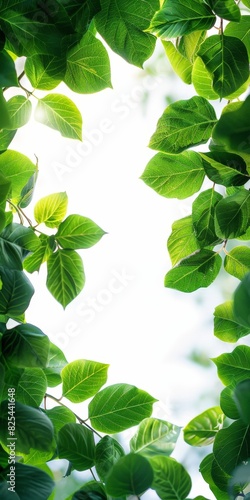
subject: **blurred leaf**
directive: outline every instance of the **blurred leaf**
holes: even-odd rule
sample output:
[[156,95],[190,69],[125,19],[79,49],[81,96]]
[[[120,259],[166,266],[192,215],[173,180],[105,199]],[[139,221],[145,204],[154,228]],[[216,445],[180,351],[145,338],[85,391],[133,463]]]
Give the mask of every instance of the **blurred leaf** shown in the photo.
[[104,485],[99,482],[95,481],[91,481],[86,483],[85,484],[81,489],[74,493],[74,495],[69,499],[74,500],[107,500],[106,491],[104,487]]
[[185,442],[192,446],[205,446],[209,445],[214,442],[215,437],[220,429],[222,428],[224,420],[224,415],[220,407],[216,406],[205,411],[191,420],[185,427],[183,430]]
[[232,385],[225,387],[222,391],[220,397],[220,405],[225,415],[231,419],[236,420],[240,418],[239,413],[237,408],[233,397],[234,391],[234,385]]
[[111,495],[117,498],[123,495],[139,495],[145,492],[149,488],[151,487],[153,480],[153,471],[151,465],[143,456],[131,453],[120,458],[113,466],[106,480],[106,489],[109,495]]
[[236,289],[234,295],[234,306],[233,310],[236,321],[242,325],[248,328],[250,327],[250,313],[249,309],[250,299],[250,286],[249,288],[250,280],[250,273],[247,273],[244,277],[241,282]]
[[22,464],[23,463],[15,463],[15,492],[9,492],[7,488],[9,487],[8,479],[9,481],[8,473],[10,473],[9,467],[5,469],[3,476],[5,480],[5,483],[0,483],[0,487],[1,495],[2,500],[34,500],[34,498],[37,500],[44,500],[48,498],[54,487],[54,481],[50,478],[48,474],[38,468]]
[[250,435],[250,431],[249,426],[240,420],[237,420],[228,427],[220,431],[216,436],[213,449],[215,458],[219,465],[227,474],[231,475],[236,467],[236,466],[241,464],[243,461],[247,461],[249,457]]
[[14,87],[12,86],[18,87],[17,73],[16,72],[15,64],[12,58],[8,53],[6,50],[4,50],[0,52],[0,65],[1,69],[0,80],[0,87]]
[[243,421],[244,423],[249,425],[250,423],[250,379],[247,379],[242,381],[237,384],[234,390],[234,394],[233,395],[236,406],[239,412],[240,417]]
[[224,353],[217,357],[212,359],[216,366],[218,371],[218,375],[220,379],[225,385],[229,385],[236,382],[249,378],[250,370],[250,347],[244,345],[240,345],[235,348],[231,353]]
[[147,418],[141,422],[137,431],[130,441],[130,448],[131,452],[140,454],[148,458],[157,455],[171,455],[175,447],[176,442],[179,436],[181,428],[173,424],[166,421],[154,418]]
[[221,340],[225,342],[237,342],[241,338],[249,334],[250,334],[250,324],[248,328],[243,326],[237,322],[234,315],[233,308],[233,301],[228,301],[224,303],[217,306],[214,311],[214,335]]
[[213,138],[216,143],[228,151],[234,151],[238,154],[245,153],[250,153],[250,143],[249,139],[250,133],[250,124],[248,118],[250,111],[250,95],[246,99],[246,100],[233,107],[227,107],[216,124],[213,130]]

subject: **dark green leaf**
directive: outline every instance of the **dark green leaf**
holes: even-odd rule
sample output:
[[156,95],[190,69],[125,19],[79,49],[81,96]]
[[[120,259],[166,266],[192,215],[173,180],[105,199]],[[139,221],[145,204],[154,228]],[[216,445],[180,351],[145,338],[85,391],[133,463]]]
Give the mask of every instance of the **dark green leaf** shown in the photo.
[[110,471],[113,466],[125,453],[121,445],[113,438],[107,435],[106,435],[98,442],[96,446],[95,463],[96,470],[100,478],[104,483]]
[[224,31],[225,35],[235,37],[240,39],[245,45],[247,49],[249,57],[250,55],[250,20],[248,15],[242,15],[240,21],[236,24],[233,22],[228,23]]
[[35,112],[35,120],[60,132],[63,137],[81,140],[82,138],[82,117],[80,111],[71,99],[61,94],[49,94],[39,100]]
[[10,119],[7,107],[7,103],[3,95],[3,92],[1,88],[0,89],[0,130],[6,128],[7,128],[11,125],[10,120]]
[[0,202],[4,207],[4,203],[6,200],[10,191],[11,183],[4,175],[0,174]]
[[21,192],[19,201],[18,202],[18,206],[22,208],[26,208],[30,203],[32,200],[33,194],[37,179],[38,175],[38,168],[37,171],[31,176],[29,180],[23,188]]
[[181,152],[189,147],[206,143],[211,135],[213,127],[217,121],[214,109],[206,99],[198,96],[195,96],[188,100],[177,101],[167,107],[158,122],[156,131],[151,138],[149,147],[163,152],[176,154]]
[[220,256],[215,252],[205,249],[199,251],[184,259],[166,274],[164,284],[167,288],[173,288],[180,291],[187,292],[191,292],[196,290],[199,288],[207,287],[214,281],[220,270],[221,264],[222,262]]
[[[233,497],[235,496],[235,487],[239,489],[239,485],[242,485],[241,490],[242,491],[245,486],[245,485],[249,485],[250,469],[250,464],[244,464],[238,466],[233,472],[232,477],[230,480],[228,490],[228,492],[232,498]],[[245,500],[249,500],[249,493],[248,493],[244,496]]]
[[116,433],[136,425],[146,418],[150,416],[152,412],[152,404],[157,400],[146,392],[134,386],[126,384],[116,384],[105,388],[96,394],[89,405],[89,417],[92,425],[95,429],[105,433]]
[[246,164],[243,158],[238,155],[230,153],[224,152],[211,152],[209,153],[200,153],[203,160],[203,164],[206,174],[211,180],[217,184],[221,184],[225,186],[240,186],[246,183],[249,179],[249,175],[247,171]]
[[81,291],[85,283],[85,277],[83,265],[81,257],[73,250],[63,250],[59,249],[48,258],[47,267],[48,272],[46,285],[48,289],[57,301],[65,308]]
[[237,103],[237,106],[227,106],[216,125],[213,131],[213,138],[216,143],[229,151],[234,151],[239,154],[244,153],[250,153],[250,124],[248,118],[250,111],[250,95],[241,103]]
[[213,478],[212,473],[212,468],[215,460],[214,455],[212,452],[211,454],[207,455],[202,461],[200,465],[200,471],[204,479],[209,485],[211,490],[215,496],[217,500],[228,500],[228,492],[224,492],[219,489],[216,485]]
[[238,5],[236,5],[234,0],[208,0],[208,2],[207,2],[215,13],[215,14],[221,18],[231,21],[239,22],[240,20],[241,15],[240,10]]
[[[53,438],[53,427],[51,422],[47,416],[39,409],[33,408],[16,401],[15,404],[15,426],[16,448],[17,452],[29,454],[30,448],[34,448],[38,450],[46,451],[50,449]],[[8,424],[8,401],[3,401],[0,406],[1,411],[0,414],[0,438],[3,444],[7,445],[9,443],[7,430]]]
[[192,208],[192,218],[195,236],[198,241],[201,248],[219,243],[222,240],[216,235],[215,228],[215,223],[214,219],[215,215],[215,208],[218,203],[223,199],[222,196],[213,189],[209,189],[199,194],[193,203]]
[[34,213],[35,219],[38,224],[45,223],[46,226],[52,228],[58,227],[61,222],[66,214],[68,203],[68,198],[66,192],[60,192],[58,193],[52,194],[42,198],[36,204],[34,208]]
[[171,260],[173,266],[179,262],[182,259],[193,253],[200,248],[197,240],[195,234],[192,222],[192,215],[183,218],[176,221],[172,224],[172,231],[168,239],[167,244],[168,251],[170,256]]
[[[0,130],[0,152],[6,150],[12,141],[17,131],[15,130],[10,130],[4,129],[6,130]],[[0,98],[1,100],[1,96]],[[1,107],[1,103],[0,105]]]
[[11,224],[7,225],[0,235],[0,261],[1,265],[10,269],[22,270],[22,261],[25,256],[30,252],[28,251],[33,251],[38,248],[40,244],[39,240],[34,232],[31,228],[26,228],[26,227],[16,223]]
[[154,477],[152,487],[158,495],[162,500],[184,500],[188,495],[191,489],[191,479],[189,475],[182,465],[172,458],[164,456],[157,456],[150,459],[150,463],[153,469]]
[[241,190],[234,194],[222,199],[217,205],[215,211],[215,229],[217,236],[223,239],[235,238],[245,233],[248,227],[250,219],[250,196],[249,191],[245,190]]
[[17,385],[15,396],[16,396],[16,400],[25,405],[35,407],[39,407],[43,399],[46,392],[47,387],[47,383],[46,378],[41,368],[25,368],[22,372],[18,381],[18,387]]
[[227,494],[228,492],[228,483],[231,476],[221,468],[216,459],[215,457],[214,459],[211,468],[211,474],[216,487]]
[[13,198],[19,197],[20,193],[22,189],[26,184],[31,176],[35,173],[36,169],[36,165],[33,164],[29,158],[22,154],[16,151],[8,150],[0,154],[0,173],[7,179],[11,182],[12,191],[11,196]]
[[163,41],[163,46],[166,54],[171,64],[173,69],[178,76],[187,84],[192,84],[192,65],[189,59],[179,52],[179,51],[172,42],[168,41]]
[[148,458],[158,455],[164,455],[169,456],[174,451],[175,445],[180,433],[181,428],[169,422],[154,418],[146,418],[141,422],[137,431],[130,441],[130,448],[131,452],[138,453]]
[[35,56],[27,58],[25,64],[25,72],[30,81],[34,89],[51,90],[55,88],[63,80],[66,70],[66,61],[64,57],[60,58],[56,56],[49,56],[44,54],[40,54]]
[[4,496],[0,495],[2,500],[34,500],[34,498],[37,500],[44,500],[48,498],[52,491],[54,487],[54,482],[47,473],[38,468],[26,465],[19,463],[15,463],[15,492],[8,492],[9,483],[8,483],[10,470],[9,468],[5,469],[4,475],[5,479],[5,483],[0,483],[0,492],[1,490],[1,484],[4,489],[6,483],[6,488],[5,493],[3,489],[3,494],[4,495],[10,493],[10,496]]
[[62,406],[58,406],[51,409],[46,410],[45,412],[53,424],[54,428],[57,433],[67,424],[71,423],[75,424],[76,420],[76,418],[74,414],[69,408]]
[[96,244],[105,233],[97,224],[90,219],[79,215],[70,215],[61,223],[55,236],[56,240],[60,245],[61,247],[74,250],[79,249],[83,249],[88,248]]
[[124,0],[118,0],[114,2],[111,0],[101,0],[101,10],[96,17],[96,23],[97,29],[101,35],[109,45],[113,51],[117,53],[131,64],[141,67],[145,61],[152,55],[155,45],[155,38],[145,31],[148,27],[155,12],[159,7],[159,0],[152,0],[149,2],[124,2]]
[[6,315],[10,317],[14,318],[18,317],[23,314],[26,310],[34,293],[34,289],[32,285],[28,279],[22,271],[6,269],[0,265],[0,280],[1,285],[0,292],[0,314]]
[[235,388],[234,391],[233,397],[241,419],[242,419],[244,423],[249,425],[250,423],[250,379],[246,379],[238,383]]
[[93,434],[89,429],[79,424],[73,423],[68,423],[59,430],[58,435],[58,452],[59,458],[64,458],[70,461],[74,468],[79,471],[83,471],[88,469],[94,466],[95,452],[95,446]]
[[81,488],[81,489],[74,493],[74,494],[71,498],[71,500],[107,500],[106,491],[104,487],[100,482],[95,481],[91,481],[87,483]]
[[250,441],[250,433],[249,426],[240,420],[237,420],[228,427],[220,431],[216,436],[213,449],[215,458],[222,470],[228,474],[232,474],[236,466],[241,464],[243,461],[247,461],[249,457]]
[[99,390],[107,381],[107,372],[109,365],[93,361],[85,360],[76,360],[66,365],[61,372],[63,387],[63,396],[74,403],[79,403],[95,395]]
[[145,492],[152,485],[153,479],[153,471],[151,466],[147,459],[137,454],[131,453],[121,458],[118,462],[116,462],[106,480],[106,489],[109,494],[117,498],[123,495],[139,495]]
[[237,321],[242,325],[249,329],[250,325],[250,315],[249,311],[250,297],[250,286],[249,288],[250,280],[250,273],[247,273],[242,280],[242,281],[238,286],[235,292],[234,297],[234,315]]
[[100,0],[95,0],[94,2],[91,0],[68,0],[64,7],[75,29],[82,34],[87,30],[92,19],[101,9]]
[[201,159],[198,153],[191,151],[187,151],[177,155],[172,155],[161,153],[156,154],[148,163],[141,177],[142,180],[159,194],[168,198],[174,198],[183,199],[188,197],[199,191],[204,180],[205,174]]
[[213,74],[213,88],[218,95],[222,98],[228,96],[238,89],[249,77],[249,61],[246,48],[243,42],[237,38],[223,35],[212,35],[205,40],[200,48],[198,54],[202,59],[210,73]]
[[245,379],[249,378],[250,370],[250,347],[244,345],[240,345],[235,348],[231,353],[226,353],[212,359],[216,366],[218,371],[218,375],[220,379],[225,385],[229,385],[236,382],[239,382]]
[[61,383],[61,372],[63,368],[67,365],[67,361],[63,353],[57,346],[50,342],[49,349],[48,362],[46,368],[43,369],[45,375],[47,379],[48,387],[55,387]]
[[42,368],[46,366],[49,352],[49,339],[40,329],[30,324],[26,323],[18,325],[11,329],[7,330],[4,333],[2,337],[2,347],[5,359],[8,365],[27,368],[35,367],[38,368]]
[[220,397],[220,405],[224,414],[231,419],[236,420],[240,418],[239,413],[237,408],[233,397],[234,391],[234,385],[232,385],[225,387],[222,391]]
[[108,54],[101,41],[95,38],[92,33],[87,32],[83,37],[79,43],[69,50],[67,57],[67,68],[64,80],[68,87],[75,92],[87,94],[97,92],[111,86],[110,75],[110,64]]
[[208,5],[197,0],[165,0],[161,8],[154,16],[151,22],[149,30],[153,33],[164,38],[174,38],[191,33],[195,31],[211,29],[214,24],[216,19]]
[[219,406],[208,409],[197,416],[188,423],[183,430],[185,442],[192,446],[205,446],[209,445],[214,442],[215,437],[220,429],[222,428],[225,416]]
[[214,311],[214,335],[221,340],[227,342],[237,342],[241,338],[249,334],[250,334],[250,324],[248,328],[239,324],[235,318],[233,310],[233,301],[228,301],[224,303],[217,306]]
[[[12,58],[8,53],[6,50],[0,52],[0,65],[1,69],[0,80],[0,87],[7,87],[18,86],[17,74],[16,71],[15,64]],[[1,13],[0,16],[1,18]]]
[[25,125],[29,120],[31,115],[32,109],[32,105],[30,101],[25,97],[21,95],[16,95],[7,101],[7,109],[9,114],[10,120],[10,126],[6,127],[7,128],[13,130],[17,129]]

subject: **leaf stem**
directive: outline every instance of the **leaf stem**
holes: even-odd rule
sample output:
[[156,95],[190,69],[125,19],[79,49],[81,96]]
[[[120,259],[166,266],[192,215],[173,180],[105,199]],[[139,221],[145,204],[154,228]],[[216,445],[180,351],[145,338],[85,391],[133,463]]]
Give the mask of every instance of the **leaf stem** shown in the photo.
[[92,476],[95,481],[98,481],[96,477],[95,476],[94,472],[93,471],[91,467],[90,469],[89,469]]
[[33,225],[31,220],[29,219],[21,208],[13,203],[9,198],[7,201],[17,212],[21,223],[23,226],[23,219],[27,219],[26,220],[31,228],[33,229]]

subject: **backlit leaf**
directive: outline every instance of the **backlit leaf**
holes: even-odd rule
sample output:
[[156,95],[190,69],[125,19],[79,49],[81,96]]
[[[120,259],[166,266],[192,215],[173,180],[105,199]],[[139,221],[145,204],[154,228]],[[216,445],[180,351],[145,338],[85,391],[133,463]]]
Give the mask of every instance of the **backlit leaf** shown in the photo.
[[16,400],[28,406],[39,407],[43,400],[47,387],[46,378],[41,368],[26,368],[23,372],[19,379],[18,384],[15,395],[16,395]]
[[214,442],[215,437],[220,429],[222,428],[225,417],[220,407],[217,406],[209,409],[203,412],[194,418],[187,424],[183,430],[185,442],[192,446],[205,446],[209,445]]
[[32,163],[30,159],[24,155],[16,151],[8,150],[0,155],[0,173],[7,179],[11,182],[11,198],[19,197],[20,193],[22,189],[26,184],[31,176],[36,172],[36,164]]
[[45,223],[46,226],[52,228],[58,227],[61,222],[64,218],[66,214],[68,203],[68,198],[66,192],[61,192],[59,193],[51,194],[39,200],[36,204],[34,208],[34,213],[35,219],[38,224]]
[[59,249],[48,258],[47,265],[47,280],[46,284],[48,289],[57,301],[65,308],[81,291],[85,283],[85,277],[83,265],[81,257],[73,250],[63,250]]
[[250,324],[248,328],[238,323],[234,315],[233,308],[233,301],[228,301],[224,303],[217,306],[214,311],[214,335],[221,340],[227,342],[237,342],[241,338],[249,334],[250,334]]
[[218,375],[220,379],[225,385],[229,385],[233,383],[238,382],[245,379],[250,378],[250,347],[244,345],[240,345],[235,348],[231,353],[226,353],[212,359],[216,366],[218,371]]
[[192,82],[195,89],[198,95],[205,98],[210,100],[214,100],[219,98],[218,94],[214,91],[213,86],[213,80],[211,75],[201,57],[196,57],[193,65],[192,74]]
[[2,338],[2,345],[5,358],[8,364],[14,366],[27,368],[32,367],[42,368],[46,366],[49,352],[49,338],[41,330],[32,324],[27,323],[25,324],[21,324],[5,331]]
[[192,220],[195,233],[195,236],[199,243],[200,247],[205,247],[211,245],[215,245],[221,241],[216,234],[215,229],[215,207],[223,197],[213,189],[208,189],[208,190],[201,192],[195,200],[192,205]]
[[63,396],[72,402],[77,403],[81,402],[95,395],[99,390],[107,381],[107,372],[109,365],[93,361],[85,360],[76,360],[66,365],[61,372],[63,387]]
[[56,406],[56,407],[46,410],[46,414],[49,418],[53,424],[54,428],[56,432],[59,432],[62,427],[69,423],[74,423],[76,422],[76,418],[74,414],[69,408],[62,406]]
[[49,387],[55,387],[61,383],[61,372],[63,368],[67,365],[67,361],[62,351],[57,346],[50,342],[49,347],[48,361],[46,366],[43,370],[45,374],[47,381]]
[[7,107],[10,119],[10,126],[6,128],[13,130],[17,129],[25,125],[29,120],[31,115],[32,109],[32,105],[30,101],[25,97],[21,95],[16,95],[7,101]]
[[239,246],[234,248],[229,252],[226,255],[224,262],[224,266],[226,271],[233,276],[241,280],[247,272],[250,272],[250,248],[243,246]]
[[173,266],[179,262],[182,259],[190,255],[196,251],[200,248],[199,244],[196,238],[192,221],[192,217],[191,215],[175,221],[172,225],[172,231],[168,239],[167,244],[168,251],[170,256],[171,260]]
[[217,236],[223,239],[234,238],[241,235],[245,233],[248,227],[250,219],[250,193],[246,190],[241,190],[234,194],[223,199],[216,205],[215,214],[215,229]]
[[82,138],[82,117],[80,111],[71,99],[61,94],[49,94],[39,100],[35,112],[35,120],[60,132],[63,137],[81,140]]
[[166,54],[176,74],[187,84],[191,84],[192,80],[192,65],[189,59],[188,59],[183,55],[179,52],[173,43],[169,41],[163,41],[163,46]]
[[34,89],[49,90],[53,89],[63,80],[66,70],[66,63],[65,58],[60,58],[56,56],[51,56],[44,54],[39,54],[32,57],[27,57],[25,64],[25,72],[32,85]]
[[105,233],[97,224],[90,219],[86,217],[79,215],[69,215],[60,225],[58,228],[58,231],[55,236],[56,240],[60,245],[61,247],[74,250],[79,249],[83,249],[88,248],[96,244]]
[[171,455],[175,447],[176,442],[179,436],[181,428],[169,422],[155,418],[146,418],[141,422],[137,431],[130,441],[130,448],[131,452],[140,454],[148,458],[157,455]]

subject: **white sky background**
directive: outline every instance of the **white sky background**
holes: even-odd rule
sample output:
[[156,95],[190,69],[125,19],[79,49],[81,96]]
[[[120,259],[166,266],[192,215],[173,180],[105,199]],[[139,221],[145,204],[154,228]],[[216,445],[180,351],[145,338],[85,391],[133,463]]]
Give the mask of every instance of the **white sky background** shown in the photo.
[[[93,95],[77,95],[62,86],[52,92],[67,93],[78,106],[83,116],[85,141],[81,143],[61,137],[59,133],[36,122],[32,122],[19,131],[11,146],[30,157],[34,162],[34,154],[38,155],[40,172],[33,205],[40,198],[54,192],[66,191],[69,198],[68,214],[77,213],[90,218],[108,232],[95,247],[80,252],[83,259],[86,276],[86,284],[81,294],[65,310],[52,298],[45,285],[45,268],[38,274],[29,277],[35,285],[36,291],[26,315],[27,321],[41,328],[65,353],[69,362],[80,358],[110,363],[108,384],[123,382],[132,384],[147,391],[160,401],[155,408],[155,416],[183,426],[198,413],[208,408],[207,400],[198,397],[204,389],[209,393],[213,390],[210,373],[216,374],[215,368],[209,372],[186,361],[185,356],[194,348],[207,352],[210,357],[233,348],[213,338],[212,323],[208,324],[215,306],[224,301],[215,284],[190,295],[163,288],[164,276],[171,266],[166,246],[172,222],[189,214],[191,209],[191,201],[168,200],[158,195],[139,179],[148,161],[156,152],[147,147],[150,137],[155,130],[157,121],[166,107],[164,97],[169,95],[176,100],[188,98],[195,94],[194,90],[169,74],[160,73],[157,77],[148,77],[141,71],[111,53],[112,88]],[[142,105],[143,92],[150,84],[152,88],[146,109]],[[199,481],[194,485],[193,494],[206,494],[206,486],[201,486]],[[236,281],[227,277],[227,286],[234,287]],[[127,277],[124,282],[116,278],[122,275]],[[27,215],[34,216],[29,208]],[[101,132],[105,122],[106,132]],[[178,448],[174,456],[178,459]]]

